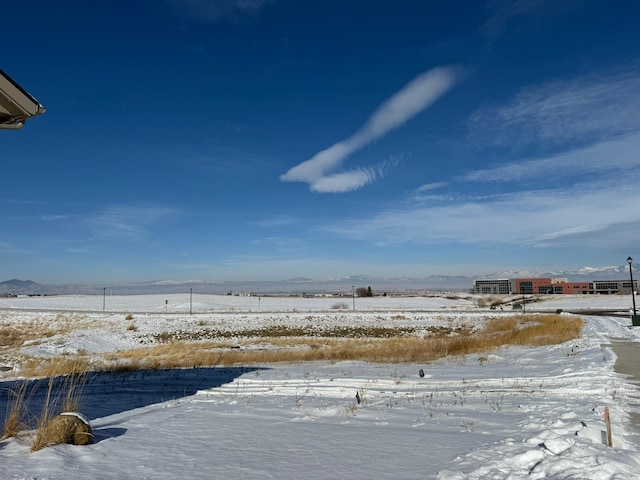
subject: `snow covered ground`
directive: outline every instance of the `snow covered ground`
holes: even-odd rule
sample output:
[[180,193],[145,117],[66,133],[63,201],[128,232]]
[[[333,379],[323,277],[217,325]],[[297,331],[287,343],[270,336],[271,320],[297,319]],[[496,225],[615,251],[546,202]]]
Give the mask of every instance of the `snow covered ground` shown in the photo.
[[[640,327],[631,329],[628,317],[584,316],[583,338],[566,344],[540,348],[506,347],[492,354],[452,358],[432,364],[372,364],[356,362],[250,365],[232,367],[94,374],[87,385],[82,412],[91,420],[96,442],[89,446],[57,445],[31,454],[28,438],[0,441],[0,479],[166,479],[183,478],[294,479],[359,478],[520,479],[621,479],[640,478],[640,440],[632,419],[640,399],[640,389],[631,379],[613,371],[616,356],[610,346],[611,340],[640,341]],[[202,296],[105,296],[0,298],[0,324],[29,325],[29,321],[72,322],[78,327],[39,344],[24,346],[23,351],[33,355],[56,355],[83,350],[91,355],[138,345],[153,332],[206,326],[241,328],[277,322],[293,325],[358,323],[431,325],[472,324],[490,315],[513,314],[476,307],[475,298],[355,298],[355,312],[351,299]],[[534,306],[541,309],[609,308],[627,310],[631,299],[621,296],[557,296]],[[613,448],[604,443],[604,408],[611,411]],[[0,419],[5,410],[11,372],[5,372],[0,403]],[[135,330],[127,330],[126,312],[134,312]],[[336,302],[347,302],[347,309],[335,309]]]

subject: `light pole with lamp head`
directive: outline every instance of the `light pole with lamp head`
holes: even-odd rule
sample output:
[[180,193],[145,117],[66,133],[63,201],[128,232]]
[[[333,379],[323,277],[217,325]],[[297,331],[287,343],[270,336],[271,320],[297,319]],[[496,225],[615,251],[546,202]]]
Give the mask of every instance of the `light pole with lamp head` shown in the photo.
[[633,307],[633,314],[635,317],[636,313],[636,308],[634,291],[634,287],[632,271],[632,257],[629,256],[627,259],[627,262],[629,266],[630,276],[631,287],[631,291]]

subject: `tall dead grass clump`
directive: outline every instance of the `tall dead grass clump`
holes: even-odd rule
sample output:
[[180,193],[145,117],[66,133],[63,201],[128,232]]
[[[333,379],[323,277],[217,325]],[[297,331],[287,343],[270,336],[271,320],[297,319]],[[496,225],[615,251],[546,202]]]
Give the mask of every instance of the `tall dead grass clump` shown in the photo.
[[88,371],[84,371],[64,376],[60,390],[61,405],[60,406],[60,413],[80,411],[84,394],[84,390],[88,377]]
[[43,400],[35,408],[35,413],[30,409],[35,394],[42,388],[42,381],[32,383],[26,380],[16,385],[14,389],[8,390],[10,397],[2,433],[2,439],[19,436],[21,432],[25,432],[34,428],[36,432],[33,438],[31,450],[36,451],[52,443],[52,439],[55,429],[49,429],[52,419],[60,413],[71,412],[78,412],[81,406],[84,388],[88,377],[88,363],[78,362],[65,358],[61,359],[49,359],[44,366],[38,364],[37,369],[38,374],[48,373],[46,388]]
[[62,413],[79,412],[81,405],[83,394],[83,390],[87,380],[88,371],[79,371],[71,374],[57,377],[49,377],[44,401],[40,412],[36,418],[36,433],[31,446],[31,451],[36,451],[58,441],[59,433],[59,429],[51,428],[53,419]]
[[49,378],[48,386],[41,413],[38,416],[36,420],[36,434],[32,443],[31,451],[37,451],[47,446],[49,444],[46,433],[53,417],[53,405],[51,405],[54,382],[54,378]]
[[26,398],[28,386],[28,381],[22,381],[13,389],[7,389],[10,399],[7,405],[7,409],[1,438],[2,440],[13,437],[17,437],[20,433],[28,429],[27,407],[28,399]]

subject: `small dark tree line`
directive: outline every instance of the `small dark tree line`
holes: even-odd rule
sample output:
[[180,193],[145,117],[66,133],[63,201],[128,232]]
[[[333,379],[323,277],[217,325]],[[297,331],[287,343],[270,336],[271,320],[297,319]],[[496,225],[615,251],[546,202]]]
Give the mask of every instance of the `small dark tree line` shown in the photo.
[[357,288],[355,292],[358,297],[373,297],[373,293],[371,288],[370,286],[368,287],[361,287]]

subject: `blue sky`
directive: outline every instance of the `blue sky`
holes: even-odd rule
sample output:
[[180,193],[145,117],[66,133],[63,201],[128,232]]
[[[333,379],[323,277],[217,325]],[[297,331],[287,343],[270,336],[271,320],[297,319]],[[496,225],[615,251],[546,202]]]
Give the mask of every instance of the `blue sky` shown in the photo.
[[507,1],[249,0],[49,1],[26,0],[3,4],[3,38],[0,67],[48,109],[19,131],[0,130],[1,182],[0,279],[19,278],[45,283],[102,283],[156,280],[281,280],[297,277],[327,279],[353,275],[422,277],[435,274],[480,276],[507,269],[563,269],[624,264],[628,255],[640,257],[640,34],[638,1]]

